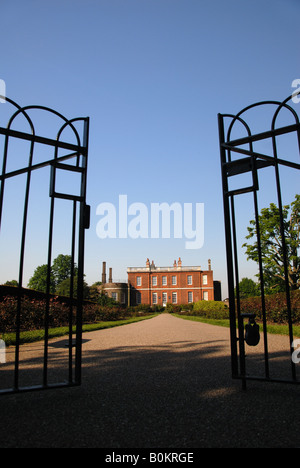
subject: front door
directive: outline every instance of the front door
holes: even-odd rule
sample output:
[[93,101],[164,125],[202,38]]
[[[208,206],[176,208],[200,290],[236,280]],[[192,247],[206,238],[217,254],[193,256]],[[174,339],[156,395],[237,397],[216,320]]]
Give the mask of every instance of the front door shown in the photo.
[[163,303],[163,307],[166,307],[167,303],[167,293],[165,292],[163,292],[162,297]]

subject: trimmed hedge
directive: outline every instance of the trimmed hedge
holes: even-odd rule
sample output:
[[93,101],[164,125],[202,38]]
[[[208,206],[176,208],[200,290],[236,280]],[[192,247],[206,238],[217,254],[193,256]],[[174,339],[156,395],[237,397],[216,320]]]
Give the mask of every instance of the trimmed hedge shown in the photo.
[[166,310],[171,313],[175,313],[183,315],[194,316],[199,316],[208,318],[219,319],[229,319],[229,308],[224,302],[220,301],[199,301],[194,303],[179,305],[167,304]]
[[[288,315],[286,299],[286,293],[276,293],[265,297],[266,315],[267,321],[280,324],[286,324],[288,320]],[[240,305],[241,309],[241,313],[255,313],[258,320],[262,319],[262,311],[261,296],[255,297],[242,299]],[[300,289],[295,291],[291,291],[290,298],[291,296],[291,303],[292,319],[293,323],[300,324]]]
[[[120,320],[162,311],[162,307],[152,308],[148,305],[141,305],[127,308],[120,306],[102,306],[98,304],[85,302],[83,306],[83,323],[94,323],[104,321],[111,321]],[[195,303],[180,305],[167,304],[165,311],[171,313],[176,313],[184,315],[192,315],[215,319],[229,319],[229,309],[225,303],[221,301],[200,301]],[[22,304],[20,322],[20,327],[21,331],[28,331],[44,328],[45,313],[46,305],[45,299],[32,298],[24,296],[22,299]],[[267,322],[282,324],[287,324],[287,314],[286,297],[284,293],[279,293],[271,295],[265,297]],[[0,302],[0,333],[10,332],[15,330],[15,325],[17,305],[17,297],[7,296]],[[49,304],[49,328],[64,326],[68,326],[69,322],[70,304],[62,302],[62,298],[56,297],[51,297]],[[241,313],[255,313],[258,320],[262,319],[262,306],[260,297],[241,299]],[[300,324],[300,290],[291,292],[292,319],[294,324]],[[76,306],[74,306],[72,312],[72,323],[75,324]]]
[[[121,306],[102,306],[95,303],[89,303],[85,302],[83,306],[83,323],[94,323],[104,321],[115,321],[148,314],[153,312],[151,308],[131,307],[129,310]],[[33,299],[26,297],[22,297],[20,320],[20,331],[29,331],[44,328],[46,304],[45,299]],[[6,296],[0,303],[0,333],[13,332],[15,329],[17,305],[18,298],[11,296]],[[50,298],[49,305],[49,328],[65,326],[69,326],[70,304],[63,303],[60,298]],[[76,306],[73,306],[72,313],[72,324],[75,324],[76,318]]]
[[195,303],[194,302],[193,312],[194,314],[208,318],[219,319],[229,319],[229,309],[228,307],[224,302],[220,301],[199,301]]
[[[166,308],[168,312],[177,314],[199,316],[214,319],[229,319],[229,308],[223,301],[200,301],[192,304],[182,305],[176,305],[168,304]],[[266,311],[266,318],[269,323],[283,324],[287,324],[288,320],[288,316],[285,293],[276,293],[265,297]],[[255,313],[258,320],[262,320],[262,311],[261,296],[242,299],[240,303],[241,307],[241,313]],[[295,291],[291,291],[291,300],[292,320],[294,324],[300,324],[300,290]]]

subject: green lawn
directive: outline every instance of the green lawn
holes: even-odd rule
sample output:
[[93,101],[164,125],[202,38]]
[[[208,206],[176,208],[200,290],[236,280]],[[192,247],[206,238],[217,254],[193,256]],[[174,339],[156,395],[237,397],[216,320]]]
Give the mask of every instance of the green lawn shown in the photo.
[[[213,325],[216,325],[225,327],[229,327],[229,320],[225,319],[220,320],[214,319],[209,319],[197,316],[188,316],[177,314],[172,314],[177,317],[188,320],[196,321]],[[288,335],[289,333],[288,325],[267,324],[267,332],[271,334]],[[293,325],[293,331],[294,337],[300,337],[300,325]],[[263,331],[263,325],[259,323],[260,331]]]
[[[116,321],[101,322],[83,325],[83,332],[87,332],[124,325],[155,317],[159,314],[152,314],[150,315],[141,317],[137,317]],[[229,319],[224,319],[220,320],[214,319],[209,319],[197,316],[188,316],[173,313],[172,315],[182,319],[194,321],[225,327],[229,327]],[[20,343],[27,343],[39,341],[44,339],[44,330],[36,330],[32,331],[25,331],[20,333]],[[288,325],[277,325],[273,324],[268,326],[267,329],[268,333],[283,335],[288,335]],[[68,335],[69,331],[68,327],[49,328],[49,339]],[[4,340],[7,346],[15,344],[15,333],[4,333],[1,338]],[[293,327],[294,337],[300,337],[300,326],[294,325]],[[259,323],[260,331],[262,331],[262,324]],[[75,326],[72,331],[75,333]]]
[[[108,321],[89,324],[83,324],[82,328],[83,332],[87,332],[124,325],[136,322],[143,320],[150,319],[158,314],[151,314],[151,315],[140,317],[135,317],[127,319],[116,321]],[[44,339],[44,329],[40,330],[26,331],[20,333],[20,343],[27,343],[39,341]],[[49,328],[49,339],[69,335],[69,327],[58,327],[56,328]],[[2,333],[2,338],[5,342],[6,346],[13,345],[15,344],[15,333]],[[73,332],[74,334],[77,328],[73,327]]]

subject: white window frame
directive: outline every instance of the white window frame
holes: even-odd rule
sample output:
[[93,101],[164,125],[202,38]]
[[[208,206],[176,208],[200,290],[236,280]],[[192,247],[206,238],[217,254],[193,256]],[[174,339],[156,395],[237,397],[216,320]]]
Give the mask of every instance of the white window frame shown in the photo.
[[157,293],[152,293],[152,302],[153,304],[157,304],[158,303],[157,298]]
[[203,300],[208,301],[208,291],[203,291]]
[[193,292],[192,291],[188,291],[188,303],[192,303],[193,301]]
[[172,285],[177,285],[177,276],[175,275],[173,276],[172,277]]
[[207,285],[208,284],[208,280],[207,275],[203,275],[202,282],[203,285]]
[[177,292],[172,292],[172,304],[177,304]]
[[167,276],[162,276],[162,284],[163,286],[167,285]]
[[157,286],[157,276],[153,276],[152,279],[152,286]]
[[137,286],[141,286],[142,284],[142,280],[141,276],[137,276],[136,278],[136,282]]
[[193,284],[192,279],[192,275],[187,275],[187,285],[192,285]]
[[114,300],[118,302],[118,293],[116,292],[112,292],[111,294],[111,298]]

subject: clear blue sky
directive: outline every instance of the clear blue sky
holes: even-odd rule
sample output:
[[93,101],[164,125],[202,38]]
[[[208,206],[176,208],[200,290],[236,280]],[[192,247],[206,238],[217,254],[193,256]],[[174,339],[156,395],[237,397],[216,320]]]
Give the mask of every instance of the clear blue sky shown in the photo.
[[[221,279],[226,297],[226,263],[217,119],[217,113],[234,113],[251,103],[267,99],[282,100],[292,93],[291,82],[300,76],[300,40],[299,23],[300,5],[298,0],[12,0],[2,0],[1,5],[1,55],[0,78],[5,81],[7,96],[22,105],[39,104],[54,108],[68,117],[89,116],[91,120],[89,153],[88,202],[91,206],[91,228],[86,234],[86,279],[89,285],[101,279],[101,262],[106,261],[116,279],[126,279],[127,266],[144,266],[147,257],[158,265],[167,266],[180,256],[184,265],[200,265],[205,268],[210,257],[215,279]],[[127,194],[129,204],[139,202],[149,206],[153,202],[205,203],[205,236],[203,248],[196,250],[185,250],[184,239],[99,239],[96,234],[97,217],[96,208],[99,203],[110,202],[117,206],[119,194]],[[35,267],[43,262],[38,254],[38,245],[47,230],[41,215],[36,222],[37,241],[29,252],[25,275],[25,284]],[[6,252],[2,252],[0,282],[18,277]],[[298,192],[299,179],[289,178],[287,198]],[[245,261],[241,276],[253,277],[253,267]],[[249,221],[254,213],[241,205],[241,212]],[[0,104],[1,125],[6,125],[4,107],[8,104]],[[57,253],[65,253],[63,229]],[[11,222],[16,222],[18,203],[11,210]]]

